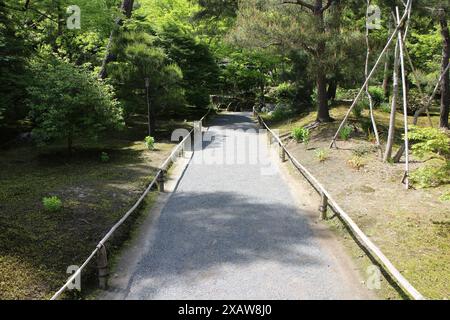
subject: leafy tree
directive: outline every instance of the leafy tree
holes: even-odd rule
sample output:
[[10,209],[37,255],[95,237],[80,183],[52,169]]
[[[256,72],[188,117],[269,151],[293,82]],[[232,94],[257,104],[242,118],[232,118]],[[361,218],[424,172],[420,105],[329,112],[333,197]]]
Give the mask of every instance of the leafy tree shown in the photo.
[[56,139],[66,139],[68,151],[72,152],[74,139],[79,136],[90,137],[95,137],[104,130],[108,128],[120,128],[123,122],[121,108],[114,96],[111,86],[98,81],[94,74],[74,65],[43,50],[40,55],[31,61],[29,70],[36,77],[27,89],[30,96],[30,115],[34,125],[33,134],[40,143],[47,143]]
[[198,41],[189,33],[185,32],[175,25],[167,25],[158,35],[161,40],[161,44],[166,50],[169,58],[181,68],[184,76],[183,83],[183,87],[185,91],[188,104],[203,108],[208,106],[210,101],[210,96],[218,86],[219,76],[219,68],[214,58],[207,45]]
[[284,1],[280,5],[279,1],[269,0],[260,1],[256,0],[251,0],[241,3],[239,8],[236,27],[234,31],[234,38],[237,43],[243,43],[249,46],[263,47],[276,46],[285,50],[302,50],[310,56],[310,62],[316,81],[318,106],[317,121],[324,122],[331,121],[327,97],[327,70],[330,71],[334,48],[327,46],[331,38],[335,38],[336,34],[329,32],[330,25],[328,19],[327,13],[336,1],[331,0],[326,2],[321,0],[309,1]]
[[151,129],[151,135],[154,136],[156,128],[156,112],[163,113],[183,106],[185,102],[184,97],[184,92],[181,86],[183,77],[181,69],[175,64],[170,61],[163,48],[156,46],[156,37],[142,31],[137,30],[122,33],[118,38],[112,51],[116,57],[116,61],[111,63],[108,68],[114,83],[118,89],[118,95],[125,103],[125,108],[127,115],[137,112],[142,112],[147,110],[145,87],[145,79],[149,78],[149,92],[151,103],[149,124]]
[[25,60],[28,50],[22,37],[18,35],[18,27],[16,18],[11,10],[6,9],[4,1],[0,1],[0,93],[0,121],[16,120],[22,118],[26,113],[26,109],[24,105],[24,99],[26,95],[25,88],[26,84],[25,71]]

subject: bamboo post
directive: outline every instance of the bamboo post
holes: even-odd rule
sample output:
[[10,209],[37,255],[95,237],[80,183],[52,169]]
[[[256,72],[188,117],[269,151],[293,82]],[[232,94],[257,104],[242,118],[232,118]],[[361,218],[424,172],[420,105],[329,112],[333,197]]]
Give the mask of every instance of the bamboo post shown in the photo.
[[[401,68],[402,84],[403,100],[404,122],[405,157],[405,171],[404,180],[406,189],[409,189],[409,150],[408,127],[408,115],[407,113],[408,105],[406,87],[406,79],[404,58],[404,54],[402,36],[402,32],[400,29],[399,34],[399,40],[400,38],[399,44],[400,56]],[[397,20],[400,21],[399,7],[396,7]]]
[[321,192],[321,204],[319,207],[320,217],[322,220],[326,220],[327,218],[328,199],[328,197],[324,194],[326,193]]
[[158,175],[157,181],[158,185],[158,187],[159,191],[163,193],[164,191],[164,178],[165,174],[164,170],[161,170],[159,174]]
[[107,252],[105,246],[101,245],[97,253],[97,265],[98,273],[99,285],[100,289],[105,290],[107,287],[108,266]]
[[[329,148],[331,148],[335,145],[337,137],[339,133],[345,124],[352,110],[355,106],[359,100],[367,84],[375,73],[382,59],[393,41],[396,37],[402,26],[405,20],[408,16],[408,13],[406,12],[401,19],[398,24],[393,33],[390,37],[386,45],[380,54],[376,62],[363,85],[360,89],[352,104],[348,110],[337,130],[330,144]],[[411,0],[408,0],[407,6],[409,7]]]
[[282,162],[285,162],[286,160],[286,153],[284,147],[283,148],[282,144],[278,145],[280,146],[280,157]]
[[[378,130],[375,119],[374,112],[374,105],[372,97],[369,90],[369,83],[367,80],[366,84],[365,89],[369,102],[370,116],[376,140],[376,145],[380,152],[381,157],[382,156],[381,151],[381,147],[379,135]],[[371,49],[369,39],[369,27],[367,22],[369,18],[369,14],[370,0],[367,0],[366,21],[366,32],[365,34],[367,51],[365,65],[365,75],[366,79],[367,79],[369,71],[369,61],[371,53]]]

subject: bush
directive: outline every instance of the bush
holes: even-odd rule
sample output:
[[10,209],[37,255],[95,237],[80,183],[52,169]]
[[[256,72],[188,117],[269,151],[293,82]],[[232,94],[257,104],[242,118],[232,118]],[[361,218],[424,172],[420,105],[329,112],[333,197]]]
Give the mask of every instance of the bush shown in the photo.
[[41,51],[42,56],[31,61],[30,70],[35,78],[28,88],[30,99],[29,103],[31,108],[30,115],[34,125],[33,134],[42,145],[56,139],[66,139],[69,151],[71,151],[73,140],[78,136],[97,137],[99,133],[109,128],[116,129],[123,127],[122,110],[119,103],[115,98],[112,87],[104,82],[98,80],[95,74],[83,68],[74,65],[45,51]]
[[382,103],[379,107],[380,111],[386,113],[390,113],[391,111],[391,107],[390,103],[387,103],[386,102]]
[[436,128],[424,127],[426,128],[420,128],[416,126],[411,126],[408,136],[410,141],[413,142],[412,149],[417,156],[422,157],[429,155],[439,155],[445,157],[449,155],[450,149],[450,137],[444,132]]
[[385,98],[383,89],[379,87],[370,87],[369,90],[370,95],[371,95],[374,106],[374,108],[378,108],[384,101],[385,103]]
[[446,161],[444,164],[442,161],[436,161],[434,163],[418,169],[410,174],[410,180],[416,188],[423,188],[436,187],[443,184],[450,183],[450,161]]
[[54,212],[59,211],[62,207],[62,202],[57,196],[53,196],[51,197],[44,197],[42,201],[43,204],[45,209],[50,212]]
[[357,169],[358,170],[363,167],[364,167],[366,163],[364,159],[360,156],[356,155],[350,159],[348,160],[348,164],[353,168]]
[[285,106],[280,104],[281,105],[277,105],[273,111],[269,113],[268,117],[270,121],[276,122],[281,121],[290,117],[292,113],[290,109]]
[[145,143],[148,149],[150,150],[154,150],[155,146],[154,147],[155,141],[154,137],[148,136],[145,138]]
[[289,82],[283,82],[273,89],[270,93],[270,97],[273,97],[277,103],[292,103],[295,97],[296,93],[296,89],[295,85]]
[[109,155],[105,152],[102,152],[100,158],[100,160],[104,163],[108,162],[110,159]]
[[341,139],[347,141],[349,139],[350,135],[353,130],[354,129],[350,126],[346,125],[340,130],[339,135]]
[[362,117],[362,112],[363,114],[364,109],[368,108],[369,104],[368,101],[363,99],[364,100],[361,100],[356,104],[352,110],[354,117],[358,119]]
[[310,133],[309,129],[305,128],[296,128],[292,131],[292,135],[295,141],[296,140],[299,144],[299,142],[303,142],[306,144],[308,144],[310,140]]
[[328,159],[329,155],[328,151],[324,149],[319,149],[315,151],[316,157],[320,162],[324,162]]
[[450,191],[445,192],[443,195],[441,195],[439,199],[441,200],[439,201],[446,202],[450,201]]

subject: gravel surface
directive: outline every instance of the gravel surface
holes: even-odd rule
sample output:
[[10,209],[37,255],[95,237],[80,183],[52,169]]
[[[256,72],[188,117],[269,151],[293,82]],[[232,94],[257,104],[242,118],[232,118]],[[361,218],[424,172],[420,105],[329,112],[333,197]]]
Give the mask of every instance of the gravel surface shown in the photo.
[[[310,226],[308,216],[297,207],[286,182],[277,171],[268,170],[271,158],[267,153],[266,145],[262,144],[259,163],[255,163],[249,160],[236,163],[220,164],[223,146],[231,147],[231,133],[225,129],[256,129],[248,113],[232,113],[216,117],[207,134],[215,136],[211,142],[205,143],[203,151],[195,153],[176,190],[168,201],[154,227],[153,242],[134,271],[126,293],[125,299],[352,299],[367,298],[362,292],[360,282],[347,280],[357,278],[352,270],[344,270],[329,250],[324,248]],[[236,154],[250,154],[248,144],[238,143]],[[256,134],[241,131],[235,135],[240,143]],[[217,160],[215,164],[201,162],[202,157],[210,162]],[[231,153],[232,148],[227,148],[227,156]]]

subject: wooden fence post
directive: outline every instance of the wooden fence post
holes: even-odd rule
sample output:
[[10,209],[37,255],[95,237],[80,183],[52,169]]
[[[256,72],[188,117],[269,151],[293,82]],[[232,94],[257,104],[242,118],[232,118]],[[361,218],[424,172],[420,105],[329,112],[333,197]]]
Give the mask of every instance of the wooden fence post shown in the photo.
[[100,289],[105,290],[107,287],[108,266],[108,263],[106,247],[102,245],[97,253],[97,267],[98,271],[99,285]]
[[326,195],[322,191],[321,196],[321,204],[319,208],[320,213],[320,217],[322,220],[326,220],[327,219],[327,215],[328,199]]
[[282,144],[278,145],[280,146],[280,157],[282,162],[285,162],[286,160],[286,153],[284,147],[283,148]]
[[163,170],[162,169],[158,175],[157,181],[159,190],[159,192],[164,192],[164,185],[165,171]]

